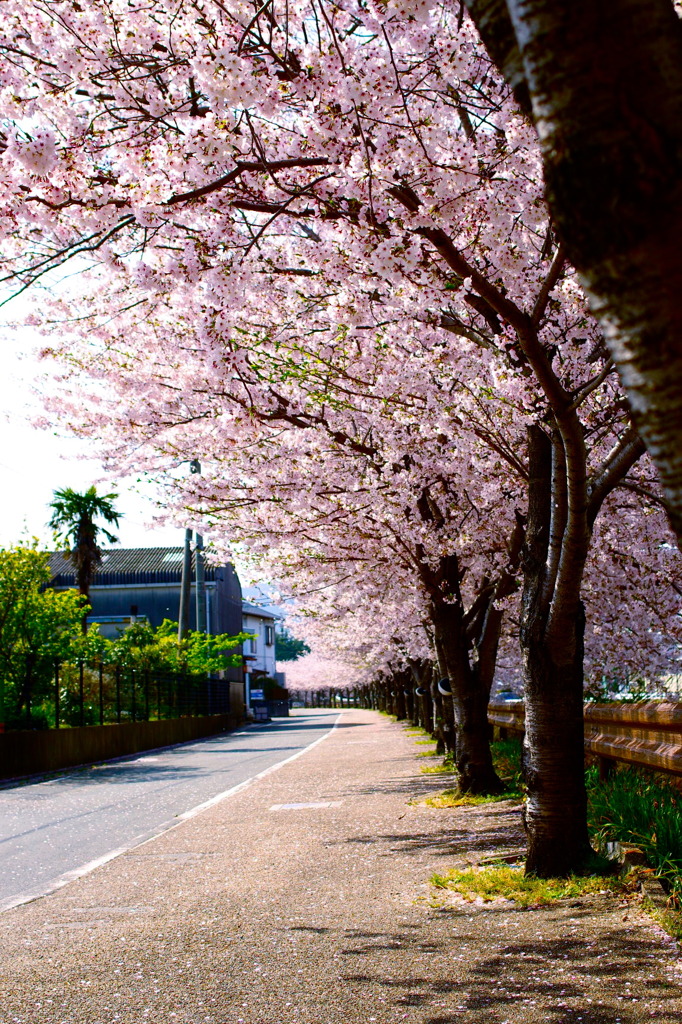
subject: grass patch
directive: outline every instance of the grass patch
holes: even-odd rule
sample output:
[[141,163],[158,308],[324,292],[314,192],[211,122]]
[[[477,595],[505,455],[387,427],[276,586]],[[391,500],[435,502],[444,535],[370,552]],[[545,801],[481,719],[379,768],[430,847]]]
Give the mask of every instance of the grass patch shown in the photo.
[[[492,742],[491,750],[494,767],[505,788],[501,794],[491,795],[473,795],[463,794],[457,789],[447,789],[437,796],[426,799],[425,803],[436,808],[449,808],[461,806],[475,806],[513,799],[521,799],[523,795],[521,780],[521,743],[517,738]],[[429,769],[422,769],[422,772],[455,771],[454,765],[447,760],[443,768]]]
[[491,745],[491,752],[494,766],[496,772],[504,784],[508,798],[515,797],[519,798],[523,795],[522,780],[522,745],[519,739],[495,740]]
[[439,756],[435,747],[432,747],[431,749],[415,753],[418,758],[432,757]]
[[424,801],[426,805],[438,808],[449,808],[463,806],[476,806],[514,799],[520,799],[521,793],[507,792],[496,795],[479,795],[463,794],[457,789],[447,789],[434,797],[429,797]]
[[443,875],[435,874],[430,881],[435,887],[456,892],[469,901],[479,899],[488,902],[498,899],[510,900],[524,907],[541,907],[560,900],[579,897],[584,895],[607,892],[625,893],[632,890],[627,881],[612,875],[571,876],[565,879],[541,879],[524,876],[522,866],[500,864],[487,867],[458,870],[454,869]]
[[445,773],[452,774],[455,770],[453,765],[449,762],[444,762],[439,764],[430,766],[423,767],[419,770],[424,774],[438,774]]
[[589,828],[594,842],[602,849],[609,840],[637,846],[643,851],[677,906],[682,905],[682,796],[674,783],[665,777],[629,768],[616,770],[608,780],[599,781],[597,768],[588,768],[587,775]]
[[660,911],[648,904],[645,899],[644,906],[647,911],[660,926],[670,935],[678,941],[682,938],[682,914],[671,910],[666,910]]
[[428,739],[419,739],[414,741],[418,745],[422,745],[433,744],[433,740],[430,738],[426,738]]

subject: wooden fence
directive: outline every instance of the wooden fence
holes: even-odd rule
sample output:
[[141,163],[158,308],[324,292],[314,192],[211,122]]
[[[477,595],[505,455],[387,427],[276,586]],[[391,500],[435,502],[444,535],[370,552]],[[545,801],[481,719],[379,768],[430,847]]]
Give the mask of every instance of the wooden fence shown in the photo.
[[0,735],[0,779],[14,779],[107,760],[165,746],[186,742],[236,729],[241,721],[241,715],[227,713],[211,715],[105,725],[43,730],[12,731]]
[[[585,705],[585,750],[598,758],[601,770],[605,773],[618,761],[649,769],[682,776],[682,703],[658,702],[619,703],[603,704],[589,703]],[[525,708],[523,702],[493,702],[489,706],[489,721],[500,736],[509,734],[524,735]]]

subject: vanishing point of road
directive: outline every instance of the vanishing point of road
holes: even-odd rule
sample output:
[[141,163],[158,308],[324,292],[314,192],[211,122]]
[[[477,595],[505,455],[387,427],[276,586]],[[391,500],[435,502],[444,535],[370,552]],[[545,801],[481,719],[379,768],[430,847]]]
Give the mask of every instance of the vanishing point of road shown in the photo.
[[252,725],[236,732],[69,771],[56,777],[10,785],[0,790],[0,910],[5,910],[44,895],[168,829],[294,757],[328,734],[339,717],[335,711],[315,710],[262,725]]

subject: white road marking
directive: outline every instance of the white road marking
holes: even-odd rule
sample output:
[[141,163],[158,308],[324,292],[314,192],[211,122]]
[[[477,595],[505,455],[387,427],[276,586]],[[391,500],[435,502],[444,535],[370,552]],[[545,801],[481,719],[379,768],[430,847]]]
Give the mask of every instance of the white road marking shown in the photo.
[[269,811],[274,811],[294,809],[305,809],[326,808],[334,806],[340,806],[343,801],[326,801],[322,802],[295,803],[277,804],[271,806]]
[[63,874],[56,879],[32,890],[13,896],[0,903],[0,913],[36,900],[63,887],[69,883],[91,872],[124,853],[136,843],[134,839],[132,844],[127,847],[122,847],[109,852],[99,858]]

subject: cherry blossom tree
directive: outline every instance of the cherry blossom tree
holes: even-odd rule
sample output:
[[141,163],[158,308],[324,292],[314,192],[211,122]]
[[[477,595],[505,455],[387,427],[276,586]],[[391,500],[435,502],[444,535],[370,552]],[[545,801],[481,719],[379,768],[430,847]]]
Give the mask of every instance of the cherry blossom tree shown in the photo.
[[[124,3],[46,3],[34,5],[29,39],[22,6],[8,2],[3,24],[3,102],[7,120],[3,201],[7,277],[19,289],[35,285],[70,257],[93,261],[86,302],[70,295],[48,313],[68,336],[62,354],[96,381],[87,410],[80,394],[69,412],[97,437],[114,427],[145,468],[197,456],[217,467],[184,495],[202,515],[235,515],[229,496],[238,480],[251,521],[251,549],[261,555],[288,531],[299,539],[312,492],[318,504],[305,527],[321,545],[323,523],[347,520],[376,551],[377,564],[409,564],[434,634],[434,654],[453,683],[463,771],[494,785],[481,736],[503,614],[520,556],[525,580],[521,624],[528,701],[530,869],[545,873],[575,866],[587,847],[582,761],[583,578],[594,524],[602,504],[642,455],[642,444],[628,421],[604,345],[544,207],[539,153],[533,130],[496,74],[460,4],[408,5],[389,13],[382,4],[186,4],[177,12],[155,3],[142,16]],[[260,521],[261,509],[285,509],[289,526]],[[315,466],[326,493],[313,486],[303,464]],[[283,473],[274,490],[275,451]],[[557,721],[566,741],[555,750]]]

